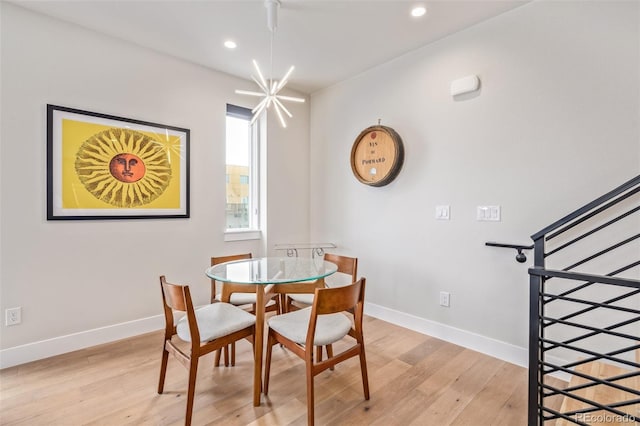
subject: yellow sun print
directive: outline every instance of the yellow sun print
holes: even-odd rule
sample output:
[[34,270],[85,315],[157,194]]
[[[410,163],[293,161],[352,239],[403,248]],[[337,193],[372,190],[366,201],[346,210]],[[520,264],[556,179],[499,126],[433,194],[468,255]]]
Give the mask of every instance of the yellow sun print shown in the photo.
[[144,134],[130,129],[111,128],[93,135],[82,144],[76,155],[75,170],[80,181],[89,192],[98,199],[119,208],[134,208],[148,204],[164,193],[172,178],[172,172],[165,147]]

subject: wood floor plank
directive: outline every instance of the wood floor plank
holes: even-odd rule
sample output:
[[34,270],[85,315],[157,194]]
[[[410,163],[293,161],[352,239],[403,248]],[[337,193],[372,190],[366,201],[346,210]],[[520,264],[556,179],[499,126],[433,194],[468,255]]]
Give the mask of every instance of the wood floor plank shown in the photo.
[[[366,316],[364,327],[371,399],[364,400],[358,360],[352,359],[316,376],[316,425],[457,425],[526,425],[526,370],[476,352]],[[38,426],[111,425],[149,425],[174,426],[183,424],[187,383],[187,370],[172,358],[169,362],[163,395],[156,393],[161,355],[162,332],[155,332],[11,368],[0,370],[0,424]],[[269,397],[263,395],[260,407],[252,406],[252,355],[250,343],[238,342],[235,367],[213,367],[213,354],[202,357],[199,365],[193,416],[193,425],[221,425],[228,426],[261,425],[306,425],[306,392],[303,361],[279,346],[274,347]]]
[[[493,421],[486,424],[493,426],[526,424],[527,408],[528,382],[525,378],[518,380],[514,380],[515,386],[511,395],[504,405],[499,409]],[[514,372],[512,377],[520,377],[520,367],[514,366]],[[497,381],[494,385],[500,386]],[[503,383],[504,387],[509,384]]]
[[[409,424],[416,425],[424,425],[431,419],[446,419],[448,425],[461,413],[477,393],[481,391],[489,380],[493,377],[500,366],[504,362],[497,359],[485,356],[476,362],[472,363],[444,388],[437,392],[437,399],[429,398],[434,401],[427,406],[426,410],[416,416],[414,420]],[[446,369],[451,369],[455,366],[448,362]],[[473,352],[468,349],[463,352]],[[424,386],[419,389],[426,388]]]
[[[475,426],[477,423],[477,418],[483,418],[487,425],[509,424],[511,423],[501,423],[507,419],[504,418],[499,421],[495,418],[506,408],[510,408],[509,403],[517,389],[516,401],[522,401],[521,395],[526,394],[527,389],[518,389],[519,385],[524,385],[523,381],[515,381],[510,379],[518,375],[520,368],[514,365],[505,362],[501,364],[496,374],[491,377],[483,388],[473,396],[471,400],[460,414],[455,418],[451,424],[453,426]],[[517,419],[511,419],[512,422]]]
[[[378,392],[372,393],[369,409],[366,414],[361,413],[354,414],[360,418],[369,418],[374,420],[370,424],[374,425],[397,424],[407,424],[416,417],[416,412],[411,410],[411,405],[405,406],[406,401],[418,390],[421,385],[441,369],[444,364],[465,349],[456,345],[446,344],[432,352],[425,358],[396,376],[389,378],[386,386]],[[421,391],[421,409],[425,409],[427,397]],[[400,423],[394,423],[395,419],[405,418],[407,420]]]

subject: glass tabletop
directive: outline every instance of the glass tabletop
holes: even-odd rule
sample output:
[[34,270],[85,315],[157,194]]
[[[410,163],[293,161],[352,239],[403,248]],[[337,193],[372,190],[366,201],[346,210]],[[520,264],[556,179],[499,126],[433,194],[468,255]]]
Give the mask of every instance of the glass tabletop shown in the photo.
[[211,278],[223,282],[231,282],[241,284],[274,284],[316,280],[337,272],[337,265],[317,258],[279,257],[265,257],[263,258],[247,259],[223,263],[211,267],[206,270],[206,275]]

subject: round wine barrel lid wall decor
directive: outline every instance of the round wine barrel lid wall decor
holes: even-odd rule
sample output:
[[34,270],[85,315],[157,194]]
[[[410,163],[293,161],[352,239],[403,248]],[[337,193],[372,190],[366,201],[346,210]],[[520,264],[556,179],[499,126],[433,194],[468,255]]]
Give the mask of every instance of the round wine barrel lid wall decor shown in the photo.
[[404,150],[401,138],[396,131],[389,127],[378,125],[367,128],[361,132],[354,142],[351,152],[351,167],[356,178],[361,182],[368,185],[378,187],[386,185],[395,179],[402,168],[404,157]]

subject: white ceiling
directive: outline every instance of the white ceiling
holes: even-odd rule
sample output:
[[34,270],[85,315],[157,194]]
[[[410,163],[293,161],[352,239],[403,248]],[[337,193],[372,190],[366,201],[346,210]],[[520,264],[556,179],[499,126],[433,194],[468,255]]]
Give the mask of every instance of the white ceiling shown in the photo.
[[[531,0],[442,0],[438,1],[378,0],[281,0],[278,16],[278,27],[273,39],[273,79],[281,78],[291,65],[297,66],[287,86],[305,93],[310,93],[358,74],[374,66],[477,23],[522,5]],[[268,79],[270,75],[270,32],[267,26],[266,9],[262,0],[102,0],[47,1],[13,0],[13,4],[156,50],[203,66],[248,79],[253,72],[251,61],[256,59]],[[421,3],[427,7],[427,14],[421,18],[410,17],[410,8]],[[231,52],[222,46],[225,39],[234,39],[239,46]]]

